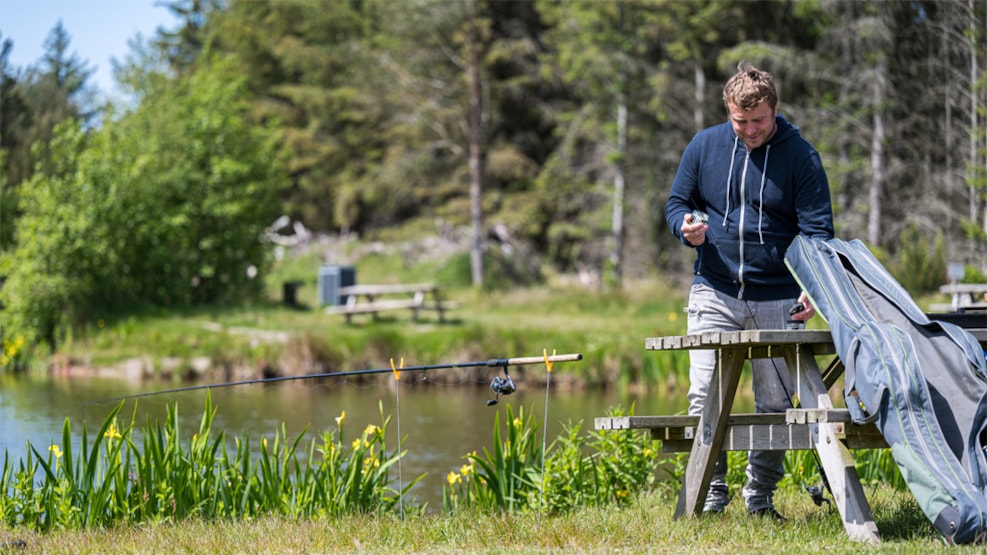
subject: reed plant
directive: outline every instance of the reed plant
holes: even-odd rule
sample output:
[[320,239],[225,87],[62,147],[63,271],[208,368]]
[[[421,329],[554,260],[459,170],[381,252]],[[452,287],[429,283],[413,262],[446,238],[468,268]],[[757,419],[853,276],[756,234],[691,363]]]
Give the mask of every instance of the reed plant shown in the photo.
[[[306,431],[289,438],[283,426],[271,442],[262,437],[255,451],[248,436],[235,437],[231,451],[225,433],[212,430],[216,411],[208,394],[199,427],[188,439],[180,428],[177,403],[168,406],[165,421],[137,428],[134,415],[126,426],[121,426],[122,403],[113,409],[92,438],[83,427],[78,445],[73,444],[71,422],[65,421],[61,442],[42,450],[29,443],[26,459],[13,462],[6,453],[0,478],[0,529],[48,533],[59,530],[87,530],[196,521],[228,522],[272,518],[306,521],[345,518],[360,515],[382,518],[424,517],[424,508],[415,504],[409,492],[425,475],[395,488],[391,472],[405,451],[388,448],[385,439],[389,420],[380,404],[380,424],[368,424],[355,434],[346,434],[346,413],[336,417],[336,427],[305,443]],[[450,472],[443,494],[443,514],[495,515],[543,513],[550,517],[577,512],[635,506],[642,497],[674,498],[684,471],[686,456],[660,458],[660,443],[642,431],[624,430],[582,432],[582,423],[571,423],[548,445],[532,412],[505,406],[505,422],[495,418],[492,449],[467,454],[461,470]],[[858,458],[858,470],[865,486],[901,492],[905,488],[892,461],[876,449]],[[790,452],[787,461],[788,473],[780,485],[780,495],[793,497],[814,479],[811,453]],[[728,481],[734,489],[742,486],[744,454],[730,451]],[[614,406],[608,415],[634,414]]]
[[540,490],[540,478],[543,450],[536,433],[538,427],[536,419],[531,415],[526,418],[523,406],[515,418],[511,404],[506,404],[505,409],[506,438],[502,440],[502,435],[499,412],[495,415],[494,422],[492,451],[484,448],[483,454],[470,453],[465,456],[466,462],[458,473],[454,471],[449,473],[443,495],[443,507],[448,510],[465,508],[484,511],[507,511],[521,509],[530,505],[528,500]]
[[251,518],[270,513],[295,518],[393,512],[423,476],[415,478],[396,491],[390,470],[403,453],[388,449],[385,439],[388,422],[381,407],[381,425],[369,424],[349,442],[344,432],[345,412],[336,419],[337,426],[301,448],[306,431],[291,439],[283,427],[272,442],[261,438],[259,453],[251,451],[249,437],[237,437],[231,453],[224,432],[213,434],[212,425],[216,412],[208,395],[199,430],[183,442],[176,404],[169,405],[165,423],[148,424],[136,434],[134,419],[122,429],[118,417],[122,403],[110,412],[91,443],[84,425],[78,450],[73,444],[70,421],[65,420],[61,444],[53,444],[44,453],[29,443],[27,459],[14,463],[6,453],[0,481],[0,522],[7,526],[39,530],[92,528],[122,523],[173,522],[188,518]]

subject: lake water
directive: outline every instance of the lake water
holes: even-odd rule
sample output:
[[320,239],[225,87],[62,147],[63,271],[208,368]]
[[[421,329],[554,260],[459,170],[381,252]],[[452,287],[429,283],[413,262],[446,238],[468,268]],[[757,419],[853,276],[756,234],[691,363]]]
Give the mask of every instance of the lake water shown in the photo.
[[[582,421],[583,435],[593,430],[593,418],[606,415],[609,408],[620,405],[626,412],[634,402],[636,415],[685,413],[687,404],[684,393],[666,399],[656,395],[638,396],[599,391],[556,391],[518,381],[516,392],[490,407],[486,402],[495,397],[488,385],[471,382],[442,385],[430,382],[401,385],[399,391],[392,379],[375,386],[351,382],[299,381],[259,384],[210,389],[216,413],[213,432],[226,431],[228,447],[233,449],[232,436],[247,435],[254,446],[260,445],[261,436],[273,440],[283,424],[292,440],[308,426],[307,441],[320,436],[322,431],[336,429],[335,419],[345,410],[344,441],[352,440],[369,424],[381,425],[379,405],[390,418],[387,445],[391,450],[397,445],[397,427],[406,439],[401,478],[406,483],[421,474],[428,473],[412,494],[433,509],[441,507],[441,492],[447,473],[463,466],[465,454],[491,447],[495,414],[504,422],[506,404],[510,404],[516,416],[521,407],[533,412],[539,424],[547,422],[548,443],[561,432],[565,423]],[[26,457],[28,441],[44,455],[51,444],[60,444],[64,421],[70,419],[76,446],[83,422],[92,436],[118,402],[106,399],[176,387],[172,384],[93,377],[37,377],[0,375],[0,452],[5,452],[15,462]],[[117,421],[126,426],[136,410],[136,430],[148,423],[165,422],[167,405],[177,401],[183,444],[198,430],[207,393],[206,389],[128,400]],[[738,398],[737,410],[752,410],[744,401]],[[545,421],[546,398],[549,416]]]

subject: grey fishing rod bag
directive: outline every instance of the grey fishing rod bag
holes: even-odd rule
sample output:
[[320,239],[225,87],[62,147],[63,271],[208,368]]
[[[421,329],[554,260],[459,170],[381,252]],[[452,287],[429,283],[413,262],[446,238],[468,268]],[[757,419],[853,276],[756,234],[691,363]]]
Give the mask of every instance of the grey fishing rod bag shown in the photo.
[[984,351],[974,336],[953,323],[931,320],[914,302],[908,293],[885,269],[860,241],[822,240],[799,235],[786,252],[785,262],[819,312],[829,324],[836,350],[845,367],[844,398],[855,424],[875,423],[889,445],[898,468],[928,519],[948,542],[957,544],[982,543],[987,536],[987,462],[985,458],[987,415],[987,372]]

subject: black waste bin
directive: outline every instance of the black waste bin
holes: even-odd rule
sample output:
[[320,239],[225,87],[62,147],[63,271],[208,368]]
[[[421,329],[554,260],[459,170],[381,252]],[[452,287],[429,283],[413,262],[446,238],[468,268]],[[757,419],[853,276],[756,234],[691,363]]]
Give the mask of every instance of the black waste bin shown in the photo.
[[290,307],[294,307],[298,306],[297,293],[298,288],[302,286],[304,282],[299,280],[300,281],[289,281],[283,282],[283,304]]

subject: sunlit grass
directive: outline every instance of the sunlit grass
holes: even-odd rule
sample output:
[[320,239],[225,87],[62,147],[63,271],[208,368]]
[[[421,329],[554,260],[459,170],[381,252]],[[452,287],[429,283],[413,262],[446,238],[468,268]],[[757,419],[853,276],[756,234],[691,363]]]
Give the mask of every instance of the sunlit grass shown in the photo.
[[0,541],[24,540],[30,553],[411,553],[435,554],[456,553],[582,554],[625,553],[810,553],[888,553],[921,554],[982,552],[982,547],[948,547],[935,535],[910,496],[880,487],[867,490],[883,541],[878,545],[859,544],[847,538],[835,509],[815,507],[804,494],[783,491],[779,495],[779,507],[791,521],[781,526],[749,519],[738,502],[730,505],[722,519],[672,519],[676,493],[670,490],[657,491],[633,498],[625,507],[588,508],[539,519],[530,512],[484,513],[470,512],[403,518],[393,514],[296,519],[268,515],[241,520],[213,520],[191,519],[175,523],[160,522],[143,526],[122,526],[42,534],[21,530],[0,529]]

